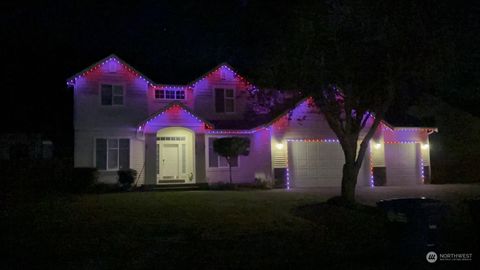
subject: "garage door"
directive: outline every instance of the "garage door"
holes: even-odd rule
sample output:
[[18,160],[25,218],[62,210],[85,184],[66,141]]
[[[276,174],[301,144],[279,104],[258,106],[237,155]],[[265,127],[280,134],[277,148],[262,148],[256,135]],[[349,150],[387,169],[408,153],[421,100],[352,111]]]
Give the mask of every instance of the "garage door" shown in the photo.
[[[290,182],[290,186],[295,187],[336,187],[341,186],[342,172],[344,161],[344,156],[341,147],[338,143],[297,142],[289,142],[289,147],[288,151],[289,155],[288,159]],[[368,165],[366,171],[363,165],[358,180],[359,185],[363,185],[366,181],[364,172],[368,173]],[[369,162],[367,158],[364,164]]]
[[394,186],[405,185],[413,185],[421,183],[419,161],[417,157],[418,148],[418,144],[385,144],[386,179],[386,185]]

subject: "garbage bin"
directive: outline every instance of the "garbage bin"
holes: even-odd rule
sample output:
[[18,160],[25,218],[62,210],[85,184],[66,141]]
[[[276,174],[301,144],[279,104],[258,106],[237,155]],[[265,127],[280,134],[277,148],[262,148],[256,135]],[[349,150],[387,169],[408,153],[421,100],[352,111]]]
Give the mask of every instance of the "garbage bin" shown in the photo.
[[377,202],[377,206],[385,211],[388,221],[389,234],[392,240],[393,248],[397,247],[400,255],[416,255],[421,254],[427,251],[438,250],[439,246],[439,231],[442,219],[445,215],[447,209],[445,204],[438,200],[422,197],[420,198],[407,198],[384,200]]
[[468,203],[472,220],[474,224],[474,230],[477,246],[479,249],[480,247],[480,201],[480,197],[478,197],[468,201]]

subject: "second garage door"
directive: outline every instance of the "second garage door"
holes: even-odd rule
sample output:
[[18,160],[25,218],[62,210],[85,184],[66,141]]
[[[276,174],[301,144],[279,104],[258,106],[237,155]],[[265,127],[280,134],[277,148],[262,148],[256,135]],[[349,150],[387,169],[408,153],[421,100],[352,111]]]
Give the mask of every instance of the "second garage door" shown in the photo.
[[[291,186],[300,188],[305,187],[337,187],[341,186],[342,172],[344,161],[344,156],[341,147],[338,143],[299,142],[289,142],[288,151],[289,174],[291,182]],[[368,166],[364,165],[369,162],[367,155],[358,178],[358,185],[364,185],[368,177]]]
[[418,155],[419,155],[419,148],[418,144],[385,144],[386,179],[386,185],[394,186],[403,185],[413,185],[421,183],[420,167]]

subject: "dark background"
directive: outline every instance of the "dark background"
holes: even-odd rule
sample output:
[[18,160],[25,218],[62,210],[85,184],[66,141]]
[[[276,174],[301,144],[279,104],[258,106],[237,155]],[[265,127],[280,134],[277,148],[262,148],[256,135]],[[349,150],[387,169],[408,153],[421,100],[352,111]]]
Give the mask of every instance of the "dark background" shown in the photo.
[[[288,1],[197,1],[185,0],[181,1],[139,1],[129,4],[123,2],[99,1],[50,1],[43,3],[24,3],[17,1],[3,1],[0,5],[0,36],[2,37],[0,55],[2,62],[1,82],[2,92],[1,98],[2,132],[20,131],[45,133],[53,139],[59,155],[69,156],[72,150],[72,93],[66,86],[65,79],[113,52],[144,74],[159,83],[179,84],[191,81],[221,62],[228,62],[256,83],[256,67],[263,55],[271,49],[271,40],[283,34],[290,9]],[[448,76],[442,78],[441,86],[427,91],[434,104],[442,107],[431,116],[420,117],[411,112],[410,107],[421,104],[419,91],[426,90],[413,87],[401,98],[397,97],[389,113],[392,122],[407,124],[411,118],[418,123],[438,126],[441,132],[433,138],[432,151],[434,165],[450,160],[459,164],[469,158],[470,164],[466,166],[465,171],[474,171],[474,162],[479,156],[480,82],[479,19],[480,9],[479,4],[473,1],[424,1],[421,12],[427,14],[426,18],[442,29],[448,29],[448,46],[453,46]],[[435,14],[429,14],[429,10],[435,10]]]

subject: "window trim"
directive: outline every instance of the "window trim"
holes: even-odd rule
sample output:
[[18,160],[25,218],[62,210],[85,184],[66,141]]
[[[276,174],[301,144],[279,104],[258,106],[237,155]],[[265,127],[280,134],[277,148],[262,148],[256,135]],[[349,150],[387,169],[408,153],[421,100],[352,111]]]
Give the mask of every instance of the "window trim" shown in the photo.
[[[212,88],[212,93],[214,109],[215,113],[220,114],[235,114],[236,112],[236,89],[233,87],[216,86]],[[223,98],[224,110],[223,112],[217,112],[216,109],[216,89],[223,89],[224,94]],[[225,107],[226,102],[224,102],[228,99],[229,100],[233,100],[233,111],[230,111],[228,113],[225,109],[226,105]],[[232,90],[233,92],[233,97],[226,98],[226,90]]]
[[[125,106],[126,100],[126,90],[125,83],[121,83],[105,82],[101,81],[103,82],[100,82],[98,88],[99,88],[98,93],[99,99],[99,103],[100,107],[121,107]],[[112,85],[112,104],[110,105],[106,105],[102,104],[102,85]],[[113,104],[113,96],[114,98],[113,90],[113,86],[121,86],[122,88],[123,103],[121,104]]]
[[[228,165],[224,167],[212,167],[210,166],[209,157],[210,159],[209,152],[209,146],[210,148],[209,142],[209,138],[213,138],[217,139],[227,137],[243,137],[248,138],[248,136],[233,136],[226,134],[224,135],[211,135],[205,136],[205,143],[206,149],[205,153],[206,163],[206,169],[214,171],[217,170],[221,171],[229,169]],[[240,154],[237,158],[237,166],[232,166],[232,170],[236,170],[240,169],[241,165],[240,158]],[[220,159],[225,157],[218,155],[218,164],[220,164]]]
[[[186,100],[187,98],[187,91],[184,89],[179,90],[171,89],[154,89],[153,94],[153,96],[154,100],[163,101],[167,101],[182,100]],[[166,91],[173,91],[174,93],[175,98],[171,99],[166,98]],[[176,93],[178,91],[183,91],[184,93],[184,98],[182,99],[177,98]],[[164,97],[162,98],[157,98],[156,95],[156,91],[164,91]]]
[[[127,136],[102,136],[96,137],[97,136],[93,137],[93,168],[97,168],[98,171],[101,172],[115,172],[119,170],[119,162],[120,154],[118,154],[118,158],[117,167],[116,169],[108,169],[108,140],[111,139],[118,139],[116,140],[124,139],[128,139],[129,143],[129,167],[131,170],[132,166],[132,138]],[[106,168],[105,170],[101,169],[100,168],[99,170],[96,165],[97,161],[96,153],[97,145],[96,143],[97,139],[103,139],[107,140],[107,153]]]

